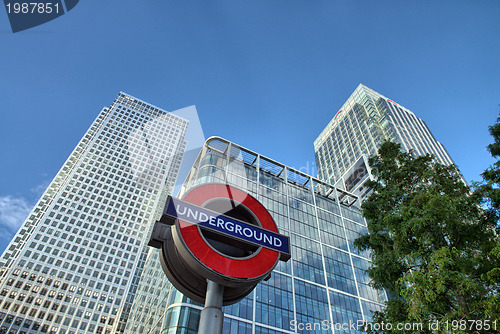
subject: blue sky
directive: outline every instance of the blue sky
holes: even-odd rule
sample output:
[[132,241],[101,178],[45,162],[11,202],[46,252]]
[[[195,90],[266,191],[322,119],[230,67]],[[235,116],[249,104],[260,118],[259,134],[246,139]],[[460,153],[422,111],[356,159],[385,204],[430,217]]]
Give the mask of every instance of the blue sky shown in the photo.
[[82,1],[72,11],[49,23],[15,34],[11,32],[6,13],[0,9],[0,112],[0,252],[4,248],[24,218],[101,109],[111,103],[121,90],[169,111],[195,104],[205,136],[218,135],[289,165],[313,172],[313,141],[358,85],[362,83],[411,110],[425,121],[437,139],[444,144],[468,181],[480,179],[479,175],[492,161],[484,147],[492,141],[486,128],[495,122],[500,110],[500,3],[496,0],[389,1],[281,0],[272,1],[206,0]]

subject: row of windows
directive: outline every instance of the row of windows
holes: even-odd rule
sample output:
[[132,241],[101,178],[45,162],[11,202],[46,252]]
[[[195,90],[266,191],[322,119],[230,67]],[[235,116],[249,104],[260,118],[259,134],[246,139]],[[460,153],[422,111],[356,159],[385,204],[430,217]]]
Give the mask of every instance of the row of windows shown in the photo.
[[[102,324],[111,326],[114,323],[115,317],[100,316],[96,314],[91,318],[91,314],[88,312],[84,314],[83,312],[79,310],[75,313],[74,309],[68,311],[68,315],[71,311],[71,316],[65,318],[61,316],[48,312],[42,311],[37,312],[37,309],[32,309],[28,315],[37,320],[31,320],[20,317],[15,317],[12,315],[6,315],[3,320],[3,325],[0,329],[0,333],[25,333],[30,330],[39,331],[43,333],[57,333],[59,329],[58,326],[66,327],[75,329],[86,330],[93,332],[97,328],[97,333],[103,333],[104,328]],[[81,317],[85,319],[85,321],[81,321],[77,319],[72,319],[72,313],[77,317]],[[43,321],[51,323],[52,321],[53,326],[46,324],[42,325],[41,321]],[[1,314],[0,312],[0,323],[2,323]],[[21,310],[21,314],[28,314],[28,312],[23,313]],[[11,328],[9,332],[9,327]]]
[[[288,324],[293,318],[293,311],[292,282],[291,278],[274,272],[269,281],[263,282],[257,286],[255,294],[256,302],[256,320],[257,322],[280,328],[287,328]],[[250,317],[246,319],[252,319]]]

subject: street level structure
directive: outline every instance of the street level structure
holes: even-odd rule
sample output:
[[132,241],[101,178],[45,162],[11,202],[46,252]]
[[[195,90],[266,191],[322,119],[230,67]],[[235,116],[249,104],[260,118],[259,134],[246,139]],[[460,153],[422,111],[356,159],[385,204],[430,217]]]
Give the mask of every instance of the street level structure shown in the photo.
[[[207,140],[183,185],[177,197],[181,198],[192,189],[211,184],[227,185],[240,189],[257,199],[273,217],[281,234],[290,236],[291,257],[288,262],[279,262],[267,281],[260,282],[253,291],[239,302],[224,307],[223,333],[249,334],[290,333],[300,332],[308,326],[324,326],[317,332],[328,333],[362,333],[361,328],[344,330],[349,324],[371,320],[373,312],[381,309],[386,298],[386,292],[372,289],[366,269],[370,266],[369,253],[357,250],[352,243],[361,234],[366,233],[366,223],[359,210],[359,199],[354,195],[220,137],[212,137]],[[130,333],[197,333],[201,312],[203,305],[183,295],[169,282],[160,265],[158,249],[151,248],[147,258],[125,332]],[[206,205],[218,203],[209,201]]]

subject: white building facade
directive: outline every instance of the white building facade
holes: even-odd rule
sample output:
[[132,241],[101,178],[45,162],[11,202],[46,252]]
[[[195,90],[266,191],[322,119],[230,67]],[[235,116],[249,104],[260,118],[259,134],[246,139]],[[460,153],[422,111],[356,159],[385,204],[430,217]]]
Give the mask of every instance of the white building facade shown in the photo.
[[146,244],[156,211],[162,209],[166,195],[172,191],[186,145],[184,138],[189,121],[121,92],[111,106],[102,110],[55,177],[0,258],[0,333],[115,333],[123,331],[146,256]]

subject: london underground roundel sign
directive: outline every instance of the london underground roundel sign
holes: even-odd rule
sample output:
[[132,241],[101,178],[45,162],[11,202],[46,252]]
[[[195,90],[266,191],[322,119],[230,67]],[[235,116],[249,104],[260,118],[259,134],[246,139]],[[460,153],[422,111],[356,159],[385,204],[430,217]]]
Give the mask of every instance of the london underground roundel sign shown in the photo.
[[224,306],[238,301],[247,295],[260,281],[269,277],[279,260],[287,261],[290,257],[289,238],[280,234],[272,217],[261,203],[249,194],[232,186],[221,184],[206,184],[190,190],[182,200],[169,197],[161,220],[155,224],[149,245],[160,248],[160,259],[164,271],[173,285],[187,296],[198,302],[203,302],[205,298],[207,279],[224,286]]

